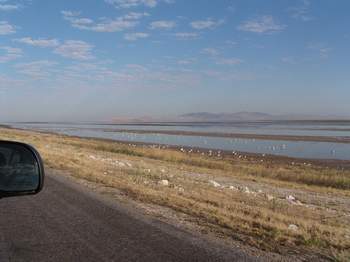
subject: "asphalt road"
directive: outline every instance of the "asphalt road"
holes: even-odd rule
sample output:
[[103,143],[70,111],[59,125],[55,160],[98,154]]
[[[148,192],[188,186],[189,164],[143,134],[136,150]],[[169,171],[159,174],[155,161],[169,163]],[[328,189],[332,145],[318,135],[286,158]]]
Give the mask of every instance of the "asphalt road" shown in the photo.
[[255,259],[246,255],[243,251],[214,244],[187,232],[179,230],[168,224],[147,218],[115,202],[106,200],[106,198],[89,191],[81,186],[55,175],[47,175],[45,183],[45,189],[37,196],[4,199],[0,199],[0,261],[112,261],[233,261],[255,261]]

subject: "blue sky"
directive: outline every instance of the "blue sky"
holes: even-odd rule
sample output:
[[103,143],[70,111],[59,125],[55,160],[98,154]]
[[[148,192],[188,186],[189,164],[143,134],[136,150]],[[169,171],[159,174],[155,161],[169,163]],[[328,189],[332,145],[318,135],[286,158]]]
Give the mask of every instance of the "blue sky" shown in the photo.
[[36,0],[0,0],[0,121],[33,121],[110,120],[117,117],[136,116],[166,117],[191,112],[220,112],[257,111],[275,114],[293,113],[297,114],[350,115],[350,64],[349,60],[350,32],[350,2],[346,0],[333,1],[329,0],[222,0],[218,1],[206,0],[62,0],[58,1]]

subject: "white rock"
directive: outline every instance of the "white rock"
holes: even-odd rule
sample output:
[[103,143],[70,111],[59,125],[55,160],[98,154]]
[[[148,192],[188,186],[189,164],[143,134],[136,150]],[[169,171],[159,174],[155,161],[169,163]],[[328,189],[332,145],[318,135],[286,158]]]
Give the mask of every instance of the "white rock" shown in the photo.
[[164,173],[166,172],[165,169],[161,169],[161,172]]
[[213,180],[209,180],[209,183],[213,185],[213,186],[217,188],[217,187],[221,187],[221,185],[217,182]]
[[169,186],[169,181],[167,180],[162,180],[158,182],[160,183],[159,184],[163,186]]
[[272,201],[274,198],[272,195],[268,194],[267,193],[266,197],[268,201]]
[[185,188],[179,187],[178,190],[180,193],[184,193],[185,190],[183,189]]
[[293,231],[297,231],[299,229],[297,225],[293,224],[290,224],[288,227],[289,230]]
[[128,167],[132,167],[132,164],[128,162],[126,162],[126,164]]
[[294,196],[290,195],[289,194],[286,198],[286,200],[288,200],[290,202],[294,202],[296,199]]
[[230,191],[231,190],[233,190],[237,191],[239,189],[237,188],[236,187],[231,185],[232,186],[229,186]]
[[244,193],[250,194],[251,192],[248,187],[245,187],[243,191],[244,191]]
[[116,160],[116,165],[118,165],[120,167],[125,167],[126,166],[125,163],[117,161]]

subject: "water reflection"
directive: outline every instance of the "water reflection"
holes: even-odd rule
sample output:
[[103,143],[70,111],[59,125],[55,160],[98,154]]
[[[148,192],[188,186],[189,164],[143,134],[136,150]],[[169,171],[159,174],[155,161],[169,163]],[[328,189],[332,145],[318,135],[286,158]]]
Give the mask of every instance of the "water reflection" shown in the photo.
[[[95,125],[61,125],[43,124],[39,126],[24,126],[28,128],[38,129],[70,135],[85,137],[90,137],[103,138],[123,141],[136,142],[140,142],[181,146],[197,147],[211,149],[237,151],[252,153],[269,154],[280,155],[301,158],[330,159],[350,160],[350,144],[342,143],[320,142],[298,141],[270,140],[232,138],[174,135],[160,134],[140,134],[124,132],[105,132],[105,126]],[[147,126],[137,126],[140,129],[147,128],[151,128]],[[167,127],[153,127],[152,128],[160,130]],[[130,129],[131,126],[122,126],[126,129]],[[112,126],[115,128],[120,129],[121,126]],[[185,127],[194,130],[195,127]],[[136,129],[134,125],[131,129]],[[204,132],[209,132],[206,128]]]
[[350,121],[328,122],[322,122],[316,123],[312,121],[294,122],[273,121],[271,122],[248,122],[226,123],[215,123],[217,124],[201,123],[173,124],[133,125],[119,125],[115,124],[111,125],[103,124],[59,124],[55,123],[31,124],[11,124],[9,125],[33,129],[60,131],[88,129],[93,130],[147,130],[174,131],[205,132],[222,133],[264,134],[265,135],[280,135],[313,136],[330,136],[337,137],[350,136]]

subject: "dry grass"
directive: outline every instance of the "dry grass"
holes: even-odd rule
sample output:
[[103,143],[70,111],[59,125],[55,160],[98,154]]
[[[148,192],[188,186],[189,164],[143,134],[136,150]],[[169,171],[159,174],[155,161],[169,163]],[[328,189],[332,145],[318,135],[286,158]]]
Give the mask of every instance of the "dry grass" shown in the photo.
[[[349,258],[350,240],[350,172],[299,165],[293,166],[282,163],[274,166],[240,159],[214,159],[196,154],[189,155],[172,150],[130,146],[113,142],[75,138],[65,136],[0,128],[0,139],[10,139],[30,143],[40,151],[47,165],[53,168],[67,170],[73,176],[120,190],[129,197],[142,202],[160,205],[190,215],[195,223],[204,226],[210,230],[263,249],[281,253],[294,252],[309,252],[337,260],[344,261]],[[290,203],[283,198],[292,192],[305,204],[295,205]],[[169,186],[161,186],[158,182],[165,179],[170,182]],[[217,187],[211,185],[210,180],[218,181],[223,186]],[[299,226],[296,232],[287,228],[292,224]],[[267,195],[275,196],[272,201],[267,200]],[[244,186],[250,187],[250,193],[245,192]],[[235,186],[231,190],[228,186]]]

